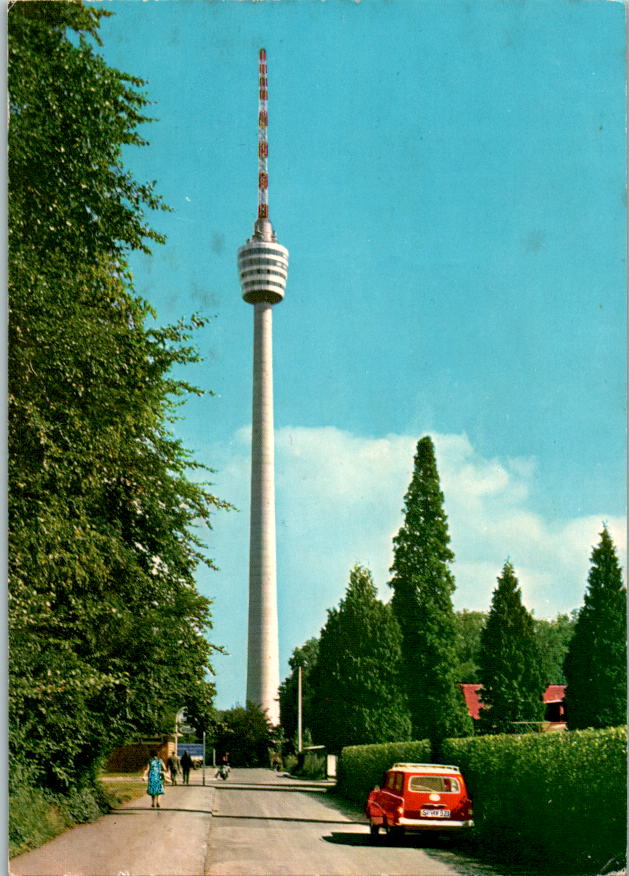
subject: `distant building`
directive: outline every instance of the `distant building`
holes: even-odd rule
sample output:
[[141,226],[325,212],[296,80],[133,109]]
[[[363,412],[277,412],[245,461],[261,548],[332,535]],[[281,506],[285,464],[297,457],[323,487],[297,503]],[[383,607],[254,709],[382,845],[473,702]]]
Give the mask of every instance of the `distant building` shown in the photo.
[[[564,701],[566,685],[548,685],[543,694],[543,698],[546,708],[543,722],[521,722],[525,723],[543,723],[543,731],[561,730],[566,728],[566,714]],[[480,698],[481,684],[468,684],[460,683],[459,686],[463,692],[470,717],[475,721],[479,719],[480,709],[484,707]]]

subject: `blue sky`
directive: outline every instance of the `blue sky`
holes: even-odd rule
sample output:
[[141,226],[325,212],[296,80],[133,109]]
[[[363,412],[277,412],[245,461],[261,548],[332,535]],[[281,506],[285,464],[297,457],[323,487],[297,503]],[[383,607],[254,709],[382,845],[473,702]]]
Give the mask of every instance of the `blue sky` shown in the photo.
[[144,130],[150,146],[125,152],[125,163],[140,180],[154,180],[173,213],[154,215],[153,225],[167,235],[167,245],[131,259],[137,290],[153,304],[162,323],[199,311],[212,321],[196,338],[205,362],[187,371],[187,378],[217,395],[188,403],[176,430],[198,459],[215,468],[215,492],[241,510],[218,515],[206,541],[220,572],[199,574],[199,588],[214,600],[214,639],[230,653],[215,660],[220,709],[245,700],[252,308],[241,300],[235,254],[251,233],[257,205],[257,51],[264,46],[269,56],[269,214],[291,260],[285,301],[274,309],[276,464],[281,678],[292,650],[318,631],[342,596],[355,561],[370,566],[382,597],[389,599],[388,568],[418,438],[433,434],[455,555],[456,608],[487,609],[500,567],[510,557],[519,576],[525,604],[543,618],[581,605],[592,546],[606,520],[625,563],[625,340],[626,230],[624,5],[604,0],[361,0],[226,2],[195,0],[115,0],[101,4],[116,14],[100,27],[109,64],[145,79],[155,121]]

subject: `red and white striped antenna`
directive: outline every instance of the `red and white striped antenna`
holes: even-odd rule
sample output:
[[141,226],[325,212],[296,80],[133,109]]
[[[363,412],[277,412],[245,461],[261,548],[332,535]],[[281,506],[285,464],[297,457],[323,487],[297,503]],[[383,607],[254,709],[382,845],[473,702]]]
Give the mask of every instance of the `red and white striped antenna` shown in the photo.
[[268,123],[268,111],[267,106],[268,94],[267,61],[266,51],[263,47],[259,52],[259,99],[258,122],[258,174],[259,184],[258,219],[268,219],[268,141],[267,137]]

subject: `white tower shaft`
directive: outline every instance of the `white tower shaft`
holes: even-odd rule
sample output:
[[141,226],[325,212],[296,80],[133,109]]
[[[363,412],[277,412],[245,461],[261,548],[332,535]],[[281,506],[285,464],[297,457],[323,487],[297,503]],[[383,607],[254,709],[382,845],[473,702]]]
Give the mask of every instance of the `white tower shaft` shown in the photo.
[[251,490],[248,655],[247,682],[247,699],[265,708],[272,723],[279,724],[279,705],[278,700],[279,674],[278,625],[276,587],[276,539],[274,465],[273,371],[272,358],[272,304],[262,301],[254,304],[254,334]]

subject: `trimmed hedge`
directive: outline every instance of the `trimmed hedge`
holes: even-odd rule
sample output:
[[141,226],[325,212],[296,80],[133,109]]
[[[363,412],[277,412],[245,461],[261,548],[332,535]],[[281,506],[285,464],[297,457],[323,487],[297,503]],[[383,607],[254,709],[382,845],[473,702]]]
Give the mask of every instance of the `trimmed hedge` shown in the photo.
[[427,739],[413,742],[352,746],[343,748],[337,766],[337,792],[350,800],[364,804],[369,793],[376,784],[381,784],[384,772],[396,762],[431,762],[431,745]]
[[480,843],[493,849],[508,849],[516,860],[531,862],[552,862],[559,869],[561,864],[588,872],[599,872],[610,858],[623,853],[626,847],[627,729],[622,727],[599,730],[587,730],[546,734],[482,736],[473,738],[444,740],[441,753],[444,762],[457,763],[465,777],[473,802],[477,837]]
[[[479,846],[512,863],[542,866],[544,872],[599,873],[610,859],[623,856],[626,848],[627,746],[627,728],[618,728],[537,734],[484,736],[445,740],[441,746],[439,762],[460,766],[473,801],[475,828],[472,834]],[[428,762],[432,761],[429,741],[345,747],[339,757],[337,791],[347,798],[363,805],[372,787],[382,781],[382,775],[395,761]]]

